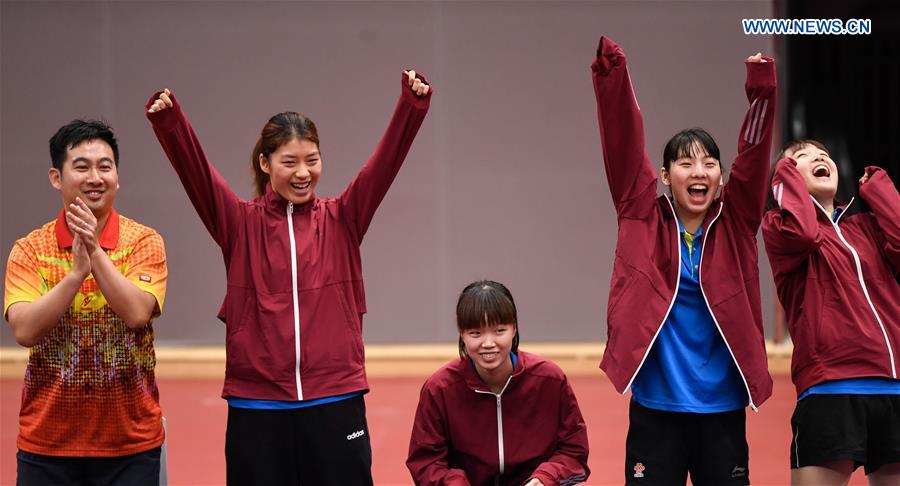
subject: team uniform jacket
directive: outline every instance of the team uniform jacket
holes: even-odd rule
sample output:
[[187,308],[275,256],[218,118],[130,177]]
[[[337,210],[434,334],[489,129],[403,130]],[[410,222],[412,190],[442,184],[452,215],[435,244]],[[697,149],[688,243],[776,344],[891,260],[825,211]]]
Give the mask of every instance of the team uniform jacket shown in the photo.
[[[667,196],[657,196],[656,172],[645,151],[642,116],[633,91],[624,54],[615,42],[602,38],[592,68],[606,175],[617,214],[618,236],[608,304],[608,340],[601,366],[619,392],[625,393],[632,383],[670,312],[679,286],[680,272],[680,238],[674,206]],[[767,191],[769,156],[776,98],[775,66],[771,58],[765,63],[747,63],[746,91],[750,105],[741,127],[737,156],[720,197],[714,201],[702,226],[704,236],[699,270],[700,288],[714,321],[732,356],[746,386],[751,408],[755,409],[771,395],[772,381],[768,373],[760,306],[756,233],[762,219]]]
[[834,222],[808,192],[803,178],[792,159],[786,158],[777,163],[772,182],[773,195],[779,207],[766,213],[763,225],[764,241],[793,342],[792,377],[798,395],[813,385],[832,380],[867,377],[897,378],[897,355],[900,344],[900,210],[900,196],[885,171],[876,167],[868,168],[872,173],[868,181],[860,187],[859,194],[872,211],[849,215],[845,214],[852,201]]
[[585,481],[588,475],[588,443],[586,427],[574,394],[563,372],[557,365],[538,356],[519,350],[516,370],[499,394],[492,393],[480,377],[469,359],[454,360],[437,371],[423,385],[413,427],[407,465],[416,484],[420,486],[455,485],[521,485],[531,478],[537,478],[546,486],[577,484]]
[[[402,93],[386,131],[370,159],[342,194],[335,198],[318,198],[299,206],[288,202],[267,186],[266,194],[249,201],[239,199],[207,159],[195,134],[176,99],[172,108],[147,115],[163,148],[208,231],[222,250],[227,274],[227,293],[217,316],[227,324],[226,348],[227,356],[223,396],[289,401],[314,399],[367,390],[362,337],[362,317],[366,308],[359,246],[375,212],[394,179],[427,112],[432,92],[420,99],[409,89],[403,76]],[[147,104],[148,108],[157,97],[156,93]]]

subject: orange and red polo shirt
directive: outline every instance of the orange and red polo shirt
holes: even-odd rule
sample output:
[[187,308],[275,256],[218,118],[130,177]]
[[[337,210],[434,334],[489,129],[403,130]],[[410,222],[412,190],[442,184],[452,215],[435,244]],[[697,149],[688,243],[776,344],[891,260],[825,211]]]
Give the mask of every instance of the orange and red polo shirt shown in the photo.
[[[136,329],[128,328],[109,306],[93,276],[89,274],[58,324],[30,351],[24,380],[17,445],[20,450],[43,455],[107,457],[135,454],[161,446],[164,437],[155,374],[154,332],[151,325]],[[59,218],[44,225],[16,242],[10,254],[6,273],[4,317],[11,305],[20,302],[33,302],[51,290],[73,268],[72,237],[61,211]],[[156,231],[112,211],[99,239],[99,244],[122,274],[139,288],[154,296],[157,303],[154,319],[162,309],[166,287],[167,269],[163,240]]]

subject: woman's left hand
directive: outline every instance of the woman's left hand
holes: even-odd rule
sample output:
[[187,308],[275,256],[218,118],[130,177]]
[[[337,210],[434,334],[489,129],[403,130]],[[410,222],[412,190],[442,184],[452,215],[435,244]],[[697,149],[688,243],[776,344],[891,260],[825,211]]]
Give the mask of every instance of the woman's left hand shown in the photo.
[[861,186],[867,182],[869,182],[868,181],[870,177],[877,169],[873,169],[868,167],[864,170],[864,172],[863,176],[859,179],[859,185]]
[[536,478],[532,478],[523,486],[544,486],[542,482],[538,479]]
[[408,79],[408,84],[413,92],[415,92],[417,96],[426,96],[430,89],[430,86],[418,78],[416,76],[416,72],[413,70],[404,71],[404,73]]
[[746,59],[746,62],[759,63],[764,63],[768,61],[763,57],[761,53],[757,53],[757,54],[750,56]]

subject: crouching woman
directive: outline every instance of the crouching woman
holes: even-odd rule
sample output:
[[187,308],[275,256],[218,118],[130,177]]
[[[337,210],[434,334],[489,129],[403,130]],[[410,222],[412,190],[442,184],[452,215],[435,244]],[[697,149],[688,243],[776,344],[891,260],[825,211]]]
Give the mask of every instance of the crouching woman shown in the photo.
[[543,486],[576,484],[587,480],[588,443],[586,427],[575,396],[565,374],[552,362],[518,349],[519,338],[516,307],[512,295],[503,284],[487,280],[473,282],[463,290],[457,303],[457,319],[460,359],[448,363],[432,375],[423,385],[413,427],[407,464],[416,485],[478,485],[485,484]]

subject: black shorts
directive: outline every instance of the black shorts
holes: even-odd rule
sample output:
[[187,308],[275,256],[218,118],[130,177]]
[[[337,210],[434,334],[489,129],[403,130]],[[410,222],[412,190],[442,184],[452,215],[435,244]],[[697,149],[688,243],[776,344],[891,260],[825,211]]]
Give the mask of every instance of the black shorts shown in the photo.
[[791,418],[792,438],[790,449],[791,468],[820,465],[837,460],[850,459],[854,461],[854,469],[864,465],[867,476],[884,465],[900,462],[900,395],[813,394],[799,401]]
[[629,415],[630,422],[626,443],[625,479],[627,485],[665,485],[686,484],[688,472],[694,485],[749,485],[748,449],[745,426],[746,418],[744,409],[728,412],[707,414],[663,411],[643,407],[632,400]]
[[95,484],[110,485],[145,486],[158,486],[160,479],[160,456],[161,448],[157,447],[148,451],[127,456],[111,457],[75,457],[49,456],[21,451],[17,451],[17,486],[76,485],[91,485]]
[[228,485],[242,486],[299,485],[305,486],[352,485],[372,485],[371,467],[372,461],[364,398],[360,396],[340,401],[306,408],[282,410],[260,410],[229,407],[226,436],[226,469]]

